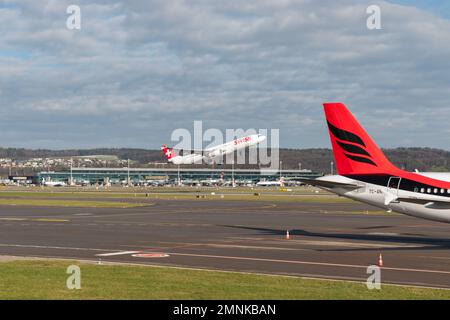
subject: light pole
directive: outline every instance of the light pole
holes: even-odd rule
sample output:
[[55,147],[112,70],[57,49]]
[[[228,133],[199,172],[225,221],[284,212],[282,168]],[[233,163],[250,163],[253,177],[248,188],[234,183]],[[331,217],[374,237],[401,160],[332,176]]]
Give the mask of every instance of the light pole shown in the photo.
[[71,158],[70,163],[70,181],[69,185],[73,185],[73,158]]
[[330,164],[330,170],[332,176],[333,174],[333,167],[334,163],[332,160]]
[[232,162],[232,186],[234,189],[235,185],[234,172],[234,159]]
[[299,171],[301,171],[302,164],[300,162],[298,163],[299,167]]
[[130,159],[127,159],[127,185],[130,186]]
[[280,159],[279,166],[279,171],[280,181],[281,183],[282,175],[282,162]]
[[178,182],[178,186],[181,186],[180,171],[180,166],[178,163],[177,170],[178,168],[177,174]]

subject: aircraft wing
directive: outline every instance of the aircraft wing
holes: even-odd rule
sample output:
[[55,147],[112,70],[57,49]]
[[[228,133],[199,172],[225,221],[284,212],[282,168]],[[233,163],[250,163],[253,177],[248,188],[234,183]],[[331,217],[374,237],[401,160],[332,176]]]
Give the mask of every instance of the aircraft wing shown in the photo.
[[185,152],[197,154],[206,154],[207,152],[207,151],[199,149],[193,149],[173,148],[173,150],[182,151],[183,151],[183,155],[184,153]]
[[186,151],[187,152],[195,154],[200,154],[204,156],[208,157],[210,153],[211,153],[216,150],[206,149],[202,150],[196,149],[180,149],[183,150],[183,155]]
[[425,204],[438,204],[445,205],[443,204],[450,206],[450,199],[445,199],[433,200],[421,198],[397,198],[396,200],[398,201],[411,203],[427,205]]
[[301,179],[296,179],[306,184],[314,186],[329,188],[341,187],[344,188],[352,189],[359,188],[360,186],[356,184],[345,183],[329,181],[316,179],[300,178]]

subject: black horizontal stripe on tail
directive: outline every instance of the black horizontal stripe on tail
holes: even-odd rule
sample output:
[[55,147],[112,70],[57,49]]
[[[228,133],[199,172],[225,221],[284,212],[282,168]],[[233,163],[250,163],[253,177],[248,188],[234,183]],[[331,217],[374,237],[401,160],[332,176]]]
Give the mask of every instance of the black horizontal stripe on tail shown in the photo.
[[354,161],[364,163],[370,164],[376,166],[377,166],[373,161],[367,158],[351,155],[344,152],[344,155],[348,158]]
[[369,157],[371,157],[371,155],[365,150],[358,146],[344,143],[336,140],[336,141],[341,148],[346,151],[351,153],[368,156]]
[[366,146],[362,139],[358,136],[353,133],[338,128],[334,126],[328,121],[327,122],[329,129],[335,137],[341,140],[358,144],[363,146],[364,147]]

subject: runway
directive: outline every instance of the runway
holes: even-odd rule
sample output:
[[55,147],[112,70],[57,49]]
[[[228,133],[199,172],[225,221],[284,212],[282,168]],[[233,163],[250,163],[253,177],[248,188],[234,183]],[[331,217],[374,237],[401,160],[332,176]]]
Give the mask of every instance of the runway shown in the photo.
[[[360,214],[366,210],[379,210],[366,205],[355,203],[332,203],[229,201],[200,199],[187,201],[149,200],[151,206],[126,209],[86,208],[61,208],[0,206],[0,255],[83,259],[198,268],[300,276],[318,278],[364,281],[368,278],[366,271],[369,265],[377,264],[379,255],[383,256],[382,283],[405,284],[432,287],[450,288],[450,225],[427,221],[395,214],[372,215]],[[286,230],[290,230],[290,240],[285,239]]]

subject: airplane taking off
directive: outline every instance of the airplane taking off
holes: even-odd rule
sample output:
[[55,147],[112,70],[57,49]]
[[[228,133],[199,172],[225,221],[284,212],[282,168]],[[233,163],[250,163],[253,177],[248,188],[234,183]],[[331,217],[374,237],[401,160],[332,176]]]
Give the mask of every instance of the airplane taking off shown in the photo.
[[436,221],[450,223],[450,173],[407,172],[396,167],[389,161],[349,111],[343,103],[323,103],[338,175],[331,175],[313,179],[300,179],[305,183],[319,187],[342,196],[379,207],[387,210]]
[[189,164],[200,163],[204,161],[208,163],[212,163],[217,158],[251,146],[256,145],[262,142],[266,139],[266,136],[259,134],[247,136],[220,145],[203,150],[187,150],[189,151],[193,151],[194,153],[182,156],[178,155],[174,152],[172,148],[167,147],[166,145],[162,145],[161,148],[167,160],[175,164]]

